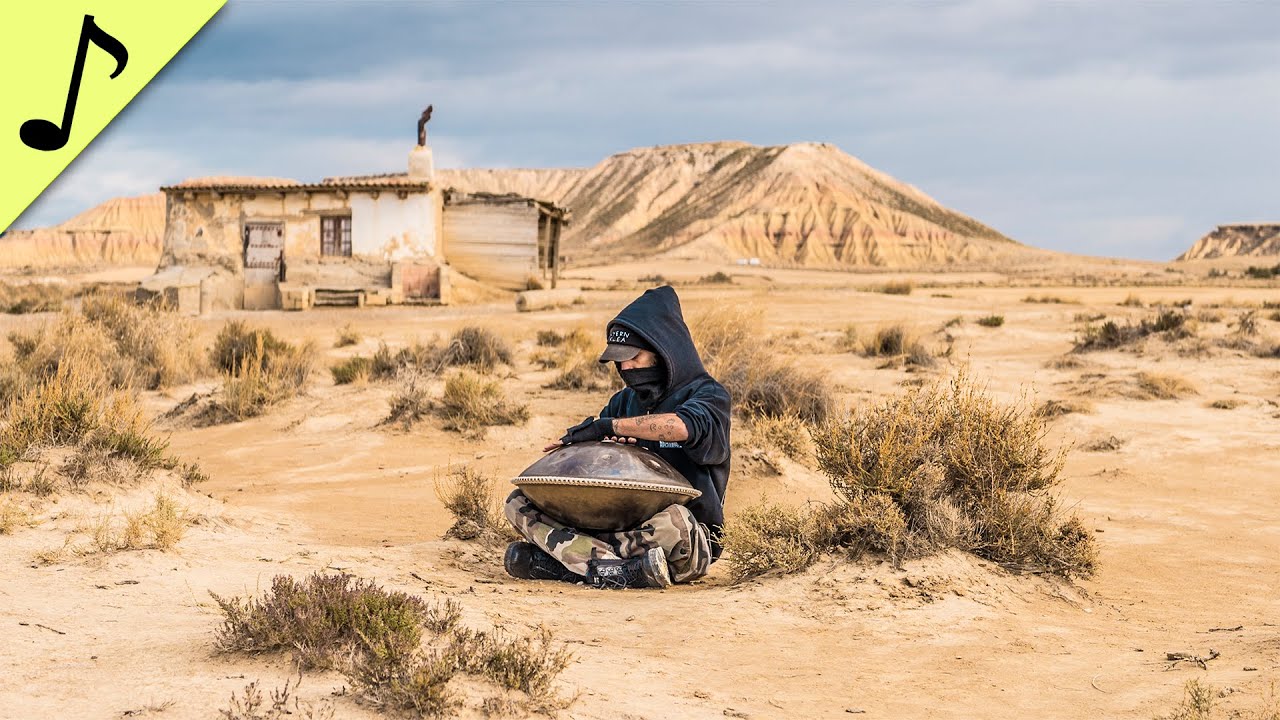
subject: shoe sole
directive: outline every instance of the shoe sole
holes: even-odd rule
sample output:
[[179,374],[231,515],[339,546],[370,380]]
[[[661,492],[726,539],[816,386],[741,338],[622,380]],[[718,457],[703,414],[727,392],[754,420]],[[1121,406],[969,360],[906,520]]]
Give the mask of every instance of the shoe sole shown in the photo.
[[644,567],[647,578],[651,583],[653,587],[660,588],[670,587],[673,583],[664,551],[660,548],[652,548],[646,554],[646,561]]

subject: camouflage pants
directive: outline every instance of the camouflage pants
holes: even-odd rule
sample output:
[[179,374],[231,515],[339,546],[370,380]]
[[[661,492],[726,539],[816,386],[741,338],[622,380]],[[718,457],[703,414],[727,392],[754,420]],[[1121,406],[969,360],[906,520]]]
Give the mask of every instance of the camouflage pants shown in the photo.
[[705,525],[697,522],[685,506],[672,504],[633,530],[618,532],[589,532],[568,527],[547,516],[519,490],[515,490],[506,501],[504,511],[507,518],[521,535],[553,556],[572,572],[586,576],[588,561],[595,559],[623,559],[642,556],[650,549],[659,547],[664,550],[674,583],[686,582],[706,574],[711,558],[708,530]]

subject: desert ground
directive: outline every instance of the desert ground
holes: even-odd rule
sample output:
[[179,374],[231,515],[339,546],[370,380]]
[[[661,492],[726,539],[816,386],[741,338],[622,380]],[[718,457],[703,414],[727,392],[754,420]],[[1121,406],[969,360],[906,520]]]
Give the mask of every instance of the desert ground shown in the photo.
[[[223,616],[209,595],[256,596],[277,576],[339,570],[426,598],[457,600],[465,623],[524,631],[547,627],[574,655],[555,686],[571,703],[557,714],[567,718],[1152,718],[1173,711],[1193,677],[1218,688],[1223,709],[1252,712],[1266,703],[1280,665],[1280,360],[1218,345],[1242,313],[1280,299],[1275,283],[1232,284],[1161,264],[1121,263],[1023,273],[874,274],[672,263],[570,269],[563,283],[583,287],[581,305],[519,314],[509,294],[448,307],[320,308],[305,312],[222,312],[194,319],[200,344],[208,345],[228,320],[243,320],[292,342],[313,341],[321,359],[309,389],[257,418],[202,427],[172,410],[186,399],[216,391],[217,377],[141,394],[142,407],[175,456],[198,464],[208,479],[185,490],[165,474],[133,486],[57,494],[39,501],[29,524],[0,536],[1,718],[215,718],[250,681],[269,691],[296,676],[288,653],[220,654],[213,639]],[[435,493],[435,480],[464,465],[499,479],[493,502],[565,427],[600,411],[609,393],[544,389],[554,372],[533,362],[536,331],[583,328],[602,337],[605,322],[647,286],[637,279],[659,273],[676,284],[688,316],[723,305],[760,308],[768,334],[803,367],[826,371],[841,404],[856,408],[964,368],[1001,400],[1073,401],[1079,410],[1051,419],[1047,443],[1068,449],[1060,498],[1096,535],[1100,557],[1093,577],[1072,581],[1011,570],[955,550],[895,566],[882,558],[828,555],[802,573],[731,582],[727,558],[703,580],[661,591],[608,592],[564,584],[513,580],[502,571],[501,546],[441,538],[454,521]],[[382,425],[395,386],[374,381],[335,386],[327,367],[346,358],[451,333],[468,324],[490,329],[513,345],[515,360],[496,374],[508,398],[528,404],[531,415],[522,425],[489,427],[480,437],[449,431],[433,416],[406,430]],[[144,502],[163,485],[198,519],[174,547],[81,555],[54,553],[101,513]],[[777,456],[761,462],[747,432],[735,428],[735,464],[726,502],[729,517],[762,498],[795,505],[832,498],[828,480],[812,466]],[[1066,363],[1086,315],[1134,320],[1188,299],[1201,346],[1153,340],[1135,348],[1079,353],[1080,363]],[[933,346],[952,350],[933,367],[915,370],[839,347],[850,326],[860,337],[901,322]],[[351,693],[342,674],[305,672],[296,696],[341,718],[385,717]],[[1176,375],[1190,384],[1172,400],[1132,391],[1139,372]],[[55,321],[56,313],[0,315],[0,336]],[[1280,322],[1258,311],[1258,342],[1280,342]],[[459,717],[481,717],[480,694],[465,689]],[[907,279],[915,283],[909,295],[877,292],[880,284]],[[731,284],[698,284],[696,280],[718,270],[733,276]],[[1206,657],[1206,665],[1165,660],[1174,651]],[[360,335],[354,346],[334,347],[341,327]],[[984,327],[975,320],[999,315],[1003,325]]]

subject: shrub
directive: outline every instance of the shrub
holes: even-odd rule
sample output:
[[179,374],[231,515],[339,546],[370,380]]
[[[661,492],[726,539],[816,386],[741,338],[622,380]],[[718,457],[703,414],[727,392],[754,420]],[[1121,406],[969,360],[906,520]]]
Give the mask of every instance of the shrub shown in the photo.
[[1241,314],[1233,324],[1236,333],[1242,336],[1251,336],[1258,334],[1258,324],[1257,311],[1251,309]]
[[728,306],[722,306],[697,316],[690,326],[696,344],[710,374],[723,384],[731,396],[735,409],[749,416],[782,416],[794,414],[814,423],[823,421],[832,410],[835,402],[826,372],[804,369],[793,360],[777,354],[758,340],[763,334],[763,320],[759,310]]
[[869,357],[882,357],[897,360],[902,360],[905,364],[923,367],[932,367],[937,363],[934,353],[920,340],[909,333],[901,323],[878,329],[874,335],[863,340],[863,354]]
[[373,583],[345,574],[316,573],[300,581],[284,575],[275,576],[271,589],[260,600],[229,599],[210,593],[225,617],[216,634],[216,644],[221,651],[258,653],[288,649],[293,651],[295,662],[303,669],[335,667],[342,659],[366,643],[386,642],[415,648],[422,637],[422,629],[432,609],[419,598],[396,591],[388,591]]
[[517,538],[494,497],[496,485],[494,479],[477,471],[465,467],[451,471],[445,478],[436,480],[435,491],[437,497],[454,518],[455,522],[445,533],[445,537],[463,540],[479,540],[493,542],[506,542]]
[[714,272],[715,273],[701,277],[697,282],[700,284],[732,284],[733,281],[731,276],[721,271]]
[[218,411],[229,419],[237,421],[261,415],[271,407],[304,392],[314,368],[314,347],[309,343],[300,347],[269,337],[269,330],[257,336],[257,344],[244,355],[238,355],[234,349],[225,356],[237,370],[225,373],[221,396],[217,404]]
[[364,382],[368,380],[371,374],[372,362],[367,358],[359,356],[353,356],[331,367],[331,371],[335,384],[348,384]]
[[1138,295],[1130,293],[1123,301],[1119,303],[1120,306],[1129,307],[1145,307],[1145,304]]
[[56,322],[30,333],[12,332],[8,337],[14,347],[14,366],[7,375],[7,395],[29,388],[55,373],[64,365],[78,365],[81,372],[91,373],[107,388],[159,389],[191,381],[203,373],[207,367],[194,345],[195,327],[189,320],[149,307],[135,306],[118,297],[91,295],[83,299],[79,312],[65,311]]
[[1273,267],[1265,267],[1249,266],[1245,272],[1246,277],[1250,278],[1267,280],[1280,275],[1280,264]]
[[65,286],[57,284],[32,282],[14,285],[0,282],[0,312],[12,314],[22,314],[55,311],[60,310],[69,293]]
[[522,424],[529,419],[528,405],[512,403],[504,397],[499,382],[482,378],[466,370],[462,370],[446,379],[443,396],[439,408],[445,420],[445,429],[467,432],[473,432],[488,426]]
[[549,389],[595,391],[601,391],[611,389],[620,389],[622,385],[621,379],[609,363],[599,363],[596,357],[588,356],[578,356],[560,371],[545,387]]
[[808,431],[809,426],[806,420],[798,414],[793,413],[776,417],[767,415],[753,417],[749,425],[752,436],[755,442],[767,448],[776,449],[784,455],[799,462],[803,462],[812,457],[813,450]]
[[1078,338],[1073,351],[1078,352],[1118,348],[1135,342],[1152,335],[1162,335],[1166,341],[1178,340],[1193,336],[1194,332],[1192,325],[1187,322],[1187,315],[1181,312],[1166,310],[1160,312],[1153,318],[1145,318],[1136,325],[1126,322],[1123,326],[1113,321],[1107,321],[1100,325],[1087,325]]
[[370,362],[370,378],[376,380],[384,380],[393,379],[406,373],[418,375],[438,373],[443,366],[444,349],[437,344],[425,344],[421,342],[415,342],[394,352],[385,343],[381,343]]
[[1138,387],[1137,397],[1141,399],[1178,399],[1187,395],[1197,393],[1195,387],[1186,379],[1176,375],[1147,372],[1136,373],[1135,379]]
[[358,344],[361,341],[362,337],[352,324],[348,323],[340,329],[334,346],[338,348],[346,347]]
[[1213,401],[1209,406],[1214,409],[1232,410],[1244,404],[1244,401],[1234,398],[1229,398],[1227,399],[1221,399]]
[[913,283],[909,280],[902,280],[898,281],[893,281],[886,283],[878,288],[878,292],[885,294],[898,295],[908,295],[913,291],[914,287]]
[[915,389],[825,425],[814,433],[818,463],[840,498],[856,507],[865,506],[871,496],[883,494],[901,510],[906,523],[904,549],[913,552],[949,545],[963,548],[1008,567],[1054,573],[1068,577],[1092,574],[1096,552],[1091,535],[1074,518],[1061,519],[1049,490],[1058,483],[1064,454],[1048,450],[1043,441],[1048,431],[1043,419],[1023,402],[1006,405],[995,402],[962,373],[946,385]]
[[1030,295],[1023,298],[1022,302],[1026,303],[1041,304],[1080,304],[1080,301],[1076,299],[1066,299],[1056,296],[1042,295],[1036,296]]
[[290,353],[293,349],[290,344],[280,339],[270,329],[250,328],[243,320],[228,321],[219,332],[210,351],[212,361],[216,368],[225,373],[237,376],[242,373],[245,363],[252,356],[259,368],[263,369],[277,355]]
[[731,579],[738,582],[775,570],[787,573],[800,571],[811,565],[826,548],[815,544],[810,526],[811,516],[806,510],[768,504],[761,500],[761,504],[745,507],[725,523],[721,541],[726,557],[729,561]]
[[441,364],[447,366],[468,366],[482,372],[490,372],[499,364],[511,364],[512,354],[509,345],[492,331],[474,326],[469,326],[461,329],[452,336],[441,357]]
[[999,327],[1003,325],[1005,321],[1004,315],[990,315],[977,319],[976,323],[984,327]]
[[431,412],[432,408],[432,403],[427,395],[423,377],[416,373],[406,376],[399,389],[393,395],[390,402],[390,412],[384,423],[400,423],[406,430]]

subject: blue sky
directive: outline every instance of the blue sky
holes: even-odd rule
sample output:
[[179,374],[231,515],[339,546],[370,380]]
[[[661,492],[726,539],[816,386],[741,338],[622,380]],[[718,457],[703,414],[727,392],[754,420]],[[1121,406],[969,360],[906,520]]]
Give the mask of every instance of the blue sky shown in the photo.
[[584,3],[378,2],[229,0],[227,6],[20,219],[16,228],[52,224],[113,196],[145,193],[187,177],[215,174],[284,176],[307,180],[334,174],[399,171],[414,140],[416,116],[428,102],[437,108],[429,129],[438,167],[589,167],[610,154],[641,146],[728,139],[771,145],[802,141],[826,141],[1025,243],[1069,252],[1169,260],[1218,223],[1280,219],[1280,3],[1247,2],[844,2]]

